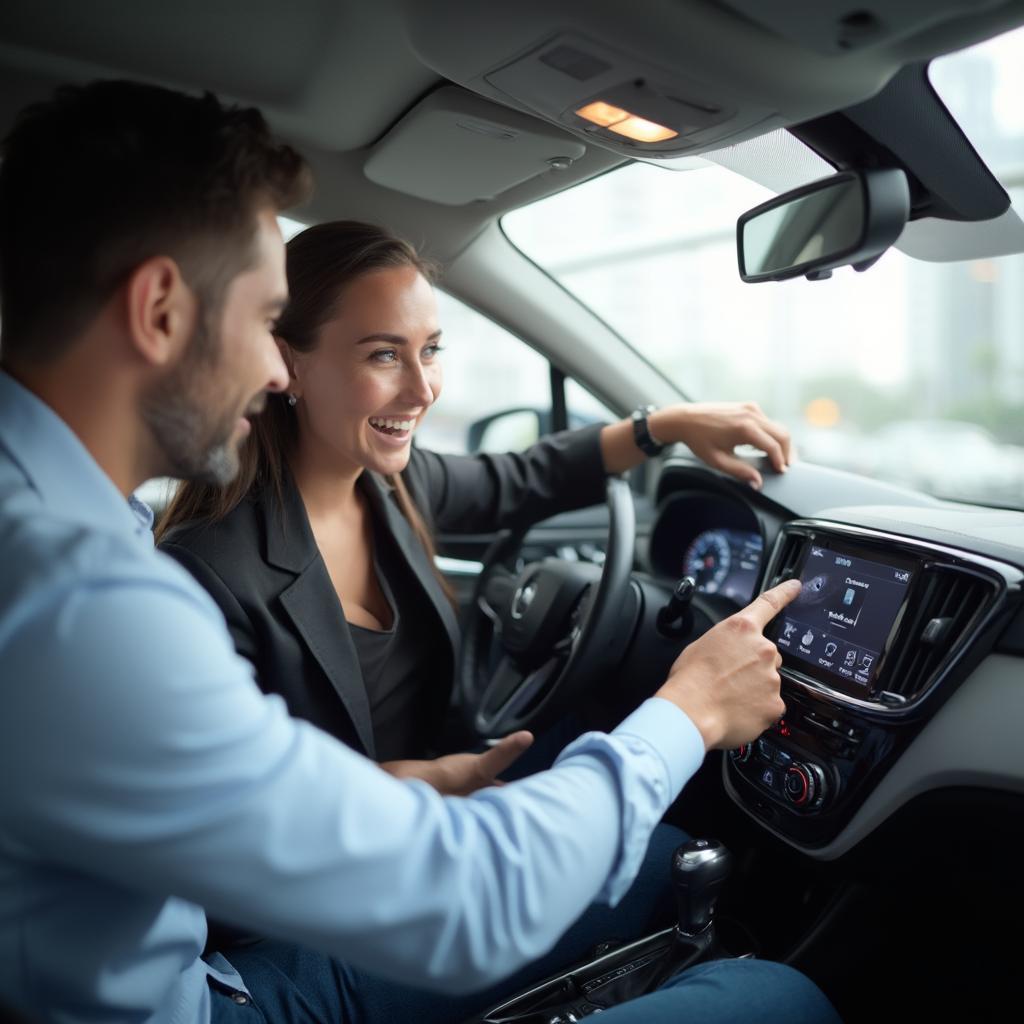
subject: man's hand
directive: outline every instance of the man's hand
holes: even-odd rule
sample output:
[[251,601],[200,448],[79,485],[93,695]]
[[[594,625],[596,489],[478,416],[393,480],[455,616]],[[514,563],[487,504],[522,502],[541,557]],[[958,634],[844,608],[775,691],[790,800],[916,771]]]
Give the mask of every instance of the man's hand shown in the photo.
[[703,736],[706,749],[729,749],[751,741],[786,712],[780,694],[780,677],[778,671],[782,659],[774,643],[762,635],[766,624],[800,593],[801,584],[793,579],[763,593],[744,609],[718,624],[684,650],[671,669],[668,679],[655,695],[672,701],[689,716]]
[[520,731],[505,737],[486,751],[479,754],[463,753],[443,756],[432,760],[400,760],[381,763],[380,767],[397,778],[416,778],[427,782],[444,795],[466,796],[479,789],[503,784],[496,778],[530,747],[534,738],[529,731]]
[[760,489],[763,482],[758,470],[734,454],[734,449],[741,445],[750,445],[765,452],[772,467],[779,473],[784,472],[792,459],[791,435],[785,428],[767,417],[755,402],[742,403],[728,402],[668,406],[652,414],[648,422],[651,431],[658,441],[683,441],[696,456],[709,465]]

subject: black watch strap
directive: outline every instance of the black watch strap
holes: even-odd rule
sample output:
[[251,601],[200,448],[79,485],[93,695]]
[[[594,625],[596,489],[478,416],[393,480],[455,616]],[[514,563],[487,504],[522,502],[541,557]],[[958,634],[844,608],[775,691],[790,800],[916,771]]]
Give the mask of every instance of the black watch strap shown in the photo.
[[631,415],[634,439],[637,446],[645,455],[652,457],[661,453],[665,446],[655,441],[650,432],[648,422],[648,416],[657,410],[654,405],[644,405],[636,408]]

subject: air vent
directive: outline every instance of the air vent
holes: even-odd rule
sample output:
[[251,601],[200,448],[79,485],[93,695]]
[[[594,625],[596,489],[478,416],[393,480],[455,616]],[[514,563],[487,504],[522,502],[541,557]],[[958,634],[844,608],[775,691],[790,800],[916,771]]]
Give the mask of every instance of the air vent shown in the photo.
[[919,599],[914,601],[896,639],[892,657],[885,671],[885,692],[881,696],[883,702],[901,704],[909,702],[924,692],[954,651],[976,626],[990,606],[995,594],[994,584],[977,575],[952,567],[935,566],[925,570]]
[[771,584],[787,579],[796,578],[809,538],[803,534],[792,532],[787,532],[782,539],[779,554],[773,569]]

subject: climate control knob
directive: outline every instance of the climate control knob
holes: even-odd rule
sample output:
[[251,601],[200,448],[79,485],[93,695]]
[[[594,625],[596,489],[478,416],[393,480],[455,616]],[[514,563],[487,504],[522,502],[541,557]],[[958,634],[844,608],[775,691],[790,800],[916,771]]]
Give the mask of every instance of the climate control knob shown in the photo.
[[750,760],[753,750],[753,744],[741,744],[739,747],[729,750],[729,756],[732,761],[736,763],[743,764]]
[[785,798],[794,806],[816,808],[822,805],[827,795],[827,785],[824,773],[820,766],[812,762],[794,762],[787,770],[784,783]]

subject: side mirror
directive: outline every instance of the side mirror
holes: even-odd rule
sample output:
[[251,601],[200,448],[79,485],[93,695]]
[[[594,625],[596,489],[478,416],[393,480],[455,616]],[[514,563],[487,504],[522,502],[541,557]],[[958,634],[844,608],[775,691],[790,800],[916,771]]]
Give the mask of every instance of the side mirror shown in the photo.
[[827,278],[835,267],[852,265],[858,270],[867,269],[897,240],[910,215],[910,195],[906,176],[900,168],[859,172],[845,171],[778,196],[740,216],[737,223],[737,241],[740,276],[744,282],[779,281],[803,275],[813,280]]
[[550,430],[550,413],[535,408],[521,407],[501,411],[475,421],[469,425],[467,433],[467,451],[471,453],[480,451],[487,452],[519,451],[528,447]]

